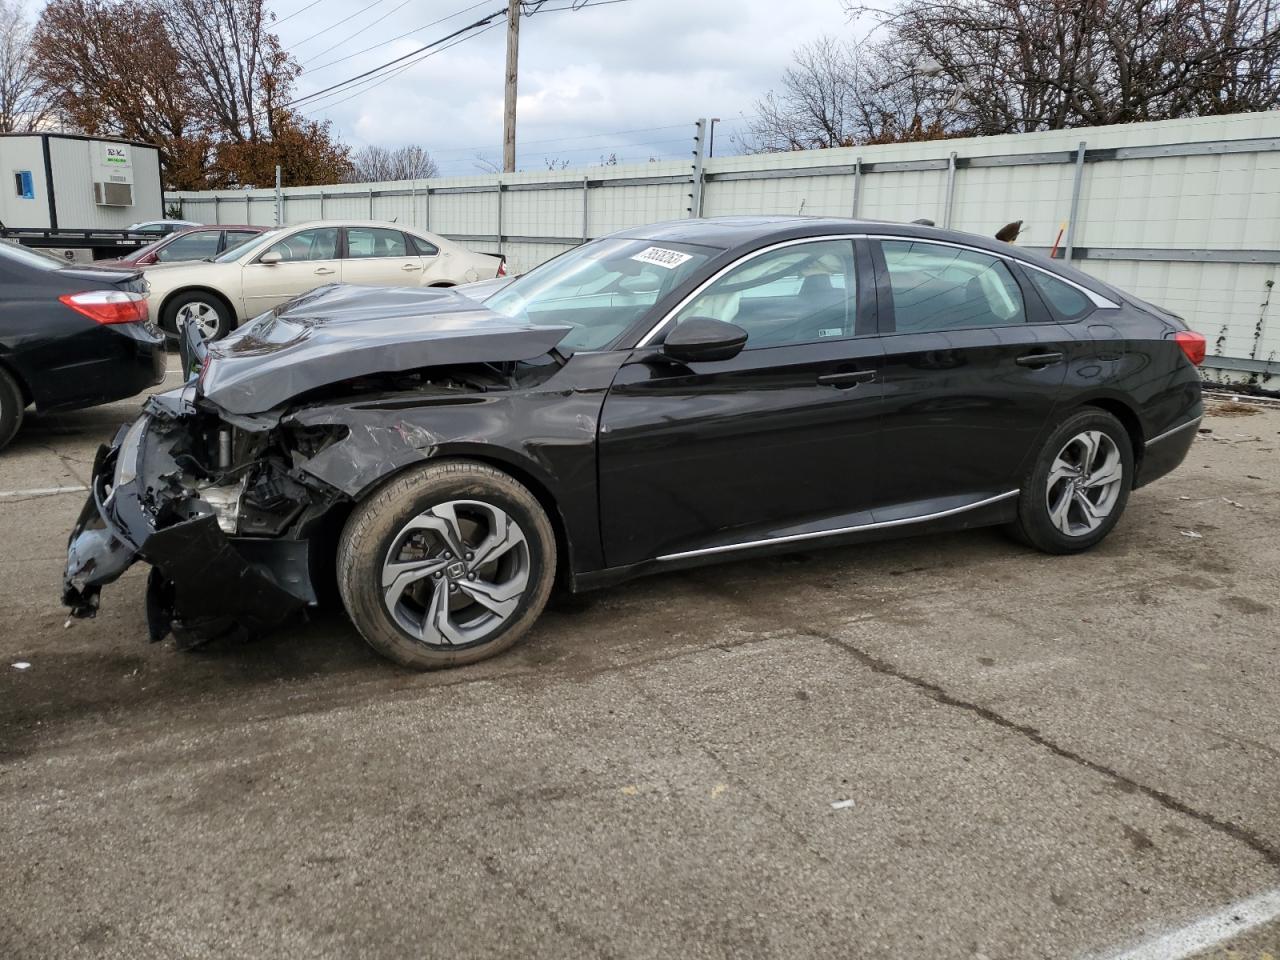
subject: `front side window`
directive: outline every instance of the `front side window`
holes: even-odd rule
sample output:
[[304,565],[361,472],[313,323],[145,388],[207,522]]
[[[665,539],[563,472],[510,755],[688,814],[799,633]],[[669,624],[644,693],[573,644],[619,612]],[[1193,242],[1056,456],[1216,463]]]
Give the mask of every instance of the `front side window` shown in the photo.
[[1023,324],[1027,321],[1021,292],[1011,272],[999,258],[971,250],[928,242],[887,240],[880,242],[890,278],[896,333],[914,333]]
[[269,252],[277,252],[281,254],[282,262],[311,261],[335,259],[337,255],[338,227],[325,227],[301,231],[283,239],[271,246]]
[[347,258],[352,259],[371,258],[404,257],[408,255],[404,234],[399,231],[381,228],[349,227],[347,231]]
[[708,317],[741,326],[748,334],[746,349],[817,342],[854,335],[856,320],[856,281],[852,241],[845,239],[812,242],[787,246],[750,258],[714,281],[677,314],[677,324],[692,317]]
[[217,253],[220,232],[216,230],[209,230],[180,235],[168,243],[158,248],[156,252],[156,261],[163,262],[198,260],[212,257]]
[[573,328],[559,346],[566,351],[598,350],[607,346],[719,250],[691,244],[620,238],[607,238],[582,245],[525,274],[485,301],[485,307],[511,318],[540,325],[567,324]]

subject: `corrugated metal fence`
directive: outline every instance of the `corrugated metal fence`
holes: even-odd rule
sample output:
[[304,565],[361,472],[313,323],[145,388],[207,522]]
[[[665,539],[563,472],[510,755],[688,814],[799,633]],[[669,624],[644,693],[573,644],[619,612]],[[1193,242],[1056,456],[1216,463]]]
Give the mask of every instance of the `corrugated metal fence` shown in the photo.
[[[1270,297],[1280,264],[1280,111],[1044,133],[709,159],[696,185],[692,161],[371,184],[284,188],[279,203],[284,224],[319,219],[376,219],[412,224],[486,252],[503,252],[517,271],[524,271],[580,242],[637,225],[688,216],[699,193],[702,215],[802,213],[904,221],[925,217],[952,228],[988,235],[1010,220],[1025,221],[1018,244],[1048,250],[1065,222],[1062,251],[1083,269],[1182,315],[1210,340],[1211,364],[1225,377],[1280,386],[1280,323]],[[183,217],[206,222],[276,223],[276,191],[173,193],[166,202],[181,204]]]

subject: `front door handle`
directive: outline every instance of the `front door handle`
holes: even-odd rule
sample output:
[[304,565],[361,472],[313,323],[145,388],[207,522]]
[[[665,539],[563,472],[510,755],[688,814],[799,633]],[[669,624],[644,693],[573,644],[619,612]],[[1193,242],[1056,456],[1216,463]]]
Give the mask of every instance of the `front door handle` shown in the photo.
[[329,275],[335,272],[332,268],[326,268],[322,267],[317,269],[313,272],[318,275]]
[[422,269],[422,265],[406,264],[400,268],[404,271],[417,271]]
[[862,371],[847,371],[819,375],[816,382],[820,385],[829,385],[841,389],[847,389],[855,387],[859,384],[875,381],[875,371],[864,370]]
[[1061,362],[1064,355],[1060,352],[1041,352],[1024,355],[1016,358],[1015,362],[1021,366],[1034,368],[1038,368]]

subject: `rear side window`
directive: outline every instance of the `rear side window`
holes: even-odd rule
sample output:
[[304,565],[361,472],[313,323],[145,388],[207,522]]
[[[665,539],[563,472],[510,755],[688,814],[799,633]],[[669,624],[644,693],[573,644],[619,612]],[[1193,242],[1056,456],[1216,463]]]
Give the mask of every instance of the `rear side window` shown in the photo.
[[191,233],[182,235],[156,250],[156,258],[158,262],[170,262],[196,260],[212,257],[218,253],[219,231],[211,230]]
[[404,257],[408,255],[406,248],[405,235],[399,231],[381,228],[349,227],[347,231],[347,257],[352,259],[369,258]]
[[888,270],[892,292],[896,333],[913,333],[1022,324],[1026,322],[1026,311],[1020,288],[1009,269],[999,258],[975,251],[934,243],[911,241],[882,241],[881,245]]
[[1092,301],[1078,289],[1059,279],[1034,268],[1027,267],[1023,269],[1031,282],[1042,296],[1061,317],[1070,320],[1078,319],[1090,311],[1093,306]]

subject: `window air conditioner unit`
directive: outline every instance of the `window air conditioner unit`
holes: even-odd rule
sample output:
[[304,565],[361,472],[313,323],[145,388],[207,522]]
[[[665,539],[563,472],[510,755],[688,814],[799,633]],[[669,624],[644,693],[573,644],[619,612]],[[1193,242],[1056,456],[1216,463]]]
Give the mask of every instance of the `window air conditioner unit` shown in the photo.
[[94,197],[96,205],[113,206],[133,206],[133,201],[132,183],[104,182],[94,182]]

